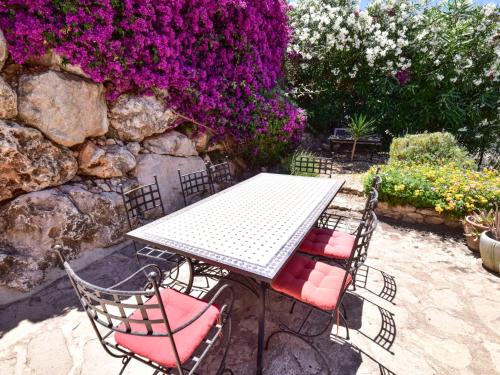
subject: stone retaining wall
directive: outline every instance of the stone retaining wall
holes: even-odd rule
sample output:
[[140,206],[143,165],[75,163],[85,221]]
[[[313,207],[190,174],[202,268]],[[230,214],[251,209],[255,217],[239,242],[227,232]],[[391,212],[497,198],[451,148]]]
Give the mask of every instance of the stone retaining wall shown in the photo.
[[48,270],[55,265],[55,258],[50,251],[55,244],[61,244],[74,258],[84,251],[112,246],[123,240],[123,234],[128,230],[119,185],[129,186],[154,182],[153,176],[157,175],[165,208],[170,212],[182,207],[182,195],[178,180],[177,169],[187,172],[203,169],[204,161],[199,154],[207,154],[209,138],[205,133],[193,139],[174,129],[182,122],[169,107],[164,97],[124,95],[113,102],[105,100],[106,90],[102,84],[90,81],[79,67],[61,63],[62,59],[52,53],[24,66],[15,65],[8,57],[8,48],[0,30],[0,285],[26,291],[42,283]]
[[455,229],[463,227],[460,221],[447,218],[444,216],[431,209],[427,209],[417,208],[411,205],[396,205],[392,206],[385,202],[379,202],[376,209],[376,212],[378,216],[384,217],[403,222],[415,224],[419,224],[440,225]]

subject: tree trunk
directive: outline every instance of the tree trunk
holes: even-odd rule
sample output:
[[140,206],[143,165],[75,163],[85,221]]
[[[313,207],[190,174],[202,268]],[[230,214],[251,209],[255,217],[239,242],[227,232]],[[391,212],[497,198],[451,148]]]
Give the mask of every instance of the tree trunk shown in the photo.
[[354,157],[357,141],[357,139],[354,139],[354,141],[351,153],[351,160],[352,162]]

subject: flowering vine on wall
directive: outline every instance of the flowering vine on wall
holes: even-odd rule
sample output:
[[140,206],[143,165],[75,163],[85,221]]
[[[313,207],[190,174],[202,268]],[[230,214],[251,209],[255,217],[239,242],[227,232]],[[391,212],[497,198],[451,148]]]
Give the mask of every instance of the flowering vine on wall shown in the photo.
[[288,6],[284,0],[92,0],[6,0],[0,3],[0,27],[5,33],[13,60],[20,64],[54,50],[69,63],[79,65],[93,81],[105,83],[109,100],[113,100],[125,92],[149,93],[156,89],[167,90],[170,106],[187,116],[214,129],[218,135],[229,134],[239,139],[267,132],[270,121],[280,123],[281,135],[288,140],[297,136],[303,128],[305,119],[299,110],[287,101],[276,88],[282,73],[282,63],[289,36],[286,13]]

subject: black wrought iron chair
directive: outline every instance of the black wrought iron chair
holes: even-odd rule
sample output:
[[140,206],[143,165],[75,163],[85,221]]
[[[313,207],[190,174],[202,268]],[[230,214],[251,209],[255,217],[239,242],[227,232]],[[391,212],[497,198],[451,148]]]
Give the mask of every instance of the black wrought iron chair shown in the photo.
[[[94,285],[80,278],[66,260],[60,249],[56,250],[80,301],[104,350],[113,357],[122,359],[121,375],[131,360],[135,359],[153,368],[155,373],[176,374],[194,374],[214,344],[222,339],[226,340],[217,374],[232,373],[231,369],[225,369],[225,360],[231,337],[231,321],[230,316],[234,298],[232,288],[227,285],[222,285],[208,302],[186,295],[170,288],[160,289],[160,283],[163,278],[160,270],[155,264],[146,265],[119,283],[107,288]],[[143,290],[126,290],[122,289],[127,283],[140,276],[147,278],[147,287]],[[228,293],[228,303],[215,305],[224,293]]]
[[328,157],[310,156],[301,156],[294,158],[291,167],[291,175],[300,175],[311,176],[326,175],[331,178],[334,170],[333,157],[327,158]]
[[[210,164],[207,164],[207,169],[183,174],[178,170],[179,179],[183,196],[185,206],[188,206],[193,201],[195,197],[200,199],[213,194],[216,191],[209,173]],[[190,267],[193,278],[197,276],[205,278],[205,288],[208,288],[210,284],[208,279],[217,280],[224,276],[224,271],[217,267],[212,266],[204,262],[197,260],[190,260]]]
[[214,193],[214,191],[207,168],[206,169],[192,172],[186,174],[182,174],[180,170],[178,170],[179,179],[183,196],[184,204],[186,206],[191,203],[192,203],[195,197],[202,198],[210,195]]
[[[120,188],[130,230],[134,229],[149,222],[152,219],[159,214],[165,216],[166,214],[163,204],[159,188],[157,177],[154,175],[154,182],[146,185],[142,185],[125,190],[122,184]],[[186,287],[185,292],[189,293],[191,289],[193,276],[189,273],[191,268],[187,266],[184,273],[187,278],[184,283],[180,281],[180,267],[186,258],[171,252],[150,246],[143,246],[133,241],[135,254],[140,266],[141,264],[141,258],[145,258],[163,262],[169,265],[169,270],[164,269],[164,274],[166,278],[163,282],[169,286]]]
[[[346,266],[331,265],[302,255],[294,255],[270,286],[274,291],[292,300],[292,307],[289,313],[293,313],[295,305],[298,303],[309,308],[308,312],[298,328],[294,330],[284,323],[280,323],[280,329],[269,336],[266,343],[267,349],[271,338],[280,333],[291,334],[305,341],[324,359],[323,355],[306,339],[320,336],[335,322],[337,326],[337,336],[340,319],[342,319],[346,328],[346,338],[350,338],[346,310],[343,304],[343,299],[349,287],[353,282],[353,275],[364,262],[372,235],[378,223],[376,215],[372,212],[367,219],[358,229],[355,242]],[[314,310],[330,315],[328,323],[324,328],[315,333],[303,332],[304,325]],[[328,374],[330,372],[327,365]]]
[[217,164],[213,164],[209,163],[207,168],[213,192],[222,190],[233,185],[234,185],[234,180],[231,173],[229,162],[226,156],[225,161]]
[[[356,241],[356,234],[364,222],[366,222],[373,213],[378,201],[378,191],[373,187],[368,197],[366,206],[362,218],[358,221],[356,230],[352,231],[345,231],[337,229],[343,225],[336,222],[332,223],[333,220],[328,221],[323,225],[320,219],[317,226],[310,231],[299,247],[299,251],[320,260],[331,263],[332,261],[342,266],[346,265],[351,254],[352,249],[355,245]],[[352,273],[353,279],[353,288],[356,289],[356,282],[357,270]]]
[[[375,209],[378,202],[378,189],[383,179],[377,174],[372,182],[370,193],[368,194],[361,218],[336,214],[337,213],[330,213],[326,211],[322,214],[318,220],[317,227],[354,234],[361,221],[365,221],[371,210]],[[374,191],[376,195],[374,199]]]
[[375,209],[378,202],[378,191],[376,188],[372,187],[369,194],[367,196],[365,204],[360,218],[349,216],[340,215],[335,213],[324,212],[318,220],[316,227],[325,229],[329,229],[333,231],[342,231],[342,232],[354,234],[360,223],[366,220],[366,218],[370,213],[370,211]]

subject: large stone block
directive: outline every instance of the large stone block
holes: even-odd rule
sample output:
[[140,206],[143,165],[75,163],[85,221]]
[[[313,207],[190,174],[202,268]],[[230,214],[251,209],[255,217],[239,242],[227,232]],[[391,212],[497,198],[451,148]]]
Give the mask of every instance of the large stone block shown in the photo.
[[210,138],[209,133],[206,131],[202,132],[200,132],[194,137],[193,141],[195,142],[195,146],[198,153],[204,153],[207,151],[208,145]]
[[88,175],[103,178],[121,177],[125,175],[136,166],[136,161],[134,155],[128,150],[126,146],[114,145],[98,146],[92,142],[86,141],[79,153],[78,160],[80,174]]
[[153,96],[138,96],[122,95],[111,108],[109,114],[109,118],[113,135],[120,139],[127,141],[141,141],[145,138],[155,134],[163,133],[177,121],[177,117],[169,110],[165,108],[163,103]]
[[103,94],[103,85],[95,84],[72,75],[53,71],[48,71],[34,75],[24,75],[19,78],[18,97],[18,107],[19,117],[28,124],[40,130],[50,139],[59,144],[69,147],[78,144],[83,143],[86,138],[104,135],[108,130],[107,107]]
[[8,47],[7,42],[1,29],[0,32],[0,70],[2,69],[6,60],[8,56]]
[[140,154],[137,160],[136,174],[139,184],[149,184],[153,182],[156,174],[160,186],[160,190],[166,212],[172,212],[182,207],[183,203],[182,192],[178,176],[178,168],[184,174],[200,170],[205,168],[204,161],[199,157],[192,156],[190,157],[176,157],[167,155],[147,154]]
[[22,193],[35,191],[62,184],[72,179],[77,171],[77,163],[70,150],[62,147],[58,147],[44,137],[40,131],[32,128],[23,126],[13,122],[0,120],[0,201],[14,197]]
[[25,291],[43,282],[47,268],[55,265],[55,257],[50,251],[57,243],[72,251],[71,255],[75,256],[84,251],[97,248],[107,247],[118,243],[123,240],[123,235],[128,229],[124,207],[120,194],[114,191],[103,191],[96,188],[90,189],[83,182],[23,195],[0,207],[0,271],[0,284]]
[[176,131],[169,131],[165,133],[146,138],[143,143],[144,148],[152,153],[159,154],[177,156],[198,156],[198,154],[194,142],[185,135]]
[[17,96],[14,90],[0,77],[0,118],[7,119],[13,118],[17,116]]

